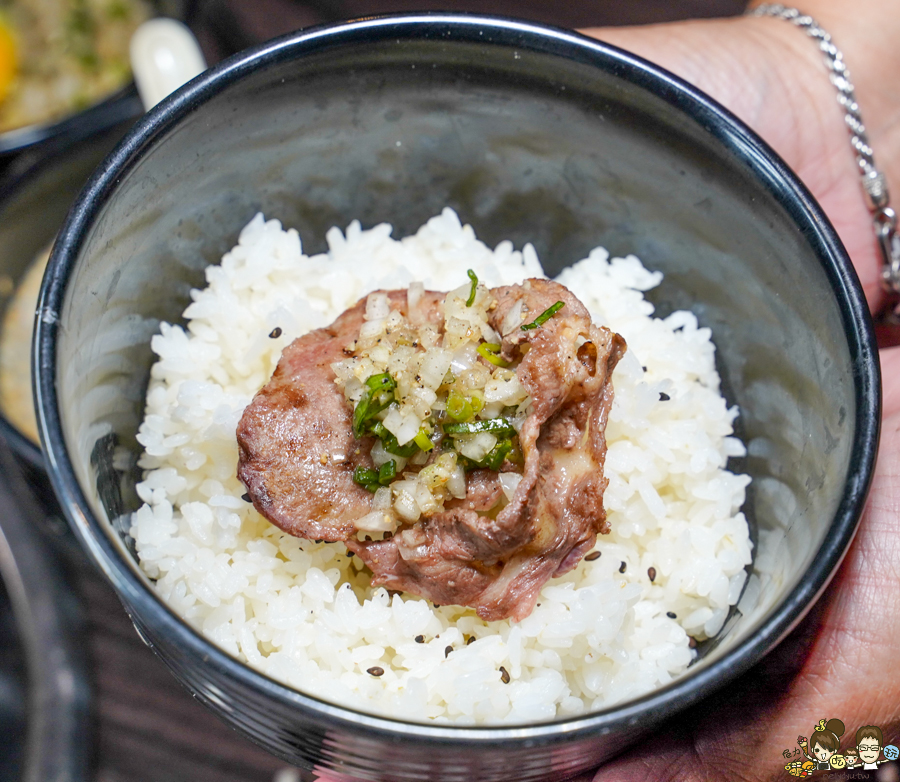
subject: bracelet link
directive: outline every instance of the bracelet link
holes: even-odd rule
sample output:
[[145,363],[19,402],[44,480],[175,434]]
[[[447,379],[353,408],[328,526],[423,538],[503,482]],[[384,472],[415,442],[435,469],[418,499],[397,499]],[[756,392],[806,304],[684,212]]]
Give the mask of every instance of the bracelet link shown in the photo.
[[890,199],[886,179],[883,173],[869,167],[863,174],[863,187],[867,197],[869,211],[874,215],[887,209]]
[[876,234],[880,244],[883,255],[887,260],[882,271],[882,283],[885,290],[890,293],[900,294],[900,235],[896,233],[897,218],[893,209],[888,207],[879,211],[875,218]]

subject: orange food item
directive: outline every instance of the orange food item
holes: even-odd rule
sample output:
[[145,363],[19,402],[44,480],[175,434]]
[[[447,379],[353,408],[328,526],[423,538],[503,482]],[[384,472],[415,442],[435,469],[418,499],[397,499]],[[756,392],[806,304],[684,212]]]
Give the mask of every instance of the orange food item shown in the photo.
[[9,92],[16,75],[18,62],[16,41],[11,28],[6,20],[0,17],[0,101],[4,100]]

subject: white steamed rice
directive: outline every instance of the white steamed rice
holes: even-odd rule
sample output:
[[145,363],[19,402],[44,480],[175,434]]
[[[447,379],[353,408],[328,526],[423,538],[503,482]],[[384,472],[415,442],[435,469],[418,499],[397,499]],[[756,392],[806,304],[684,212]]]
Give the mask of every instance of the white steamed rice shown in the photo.
[[543,275],[535,250],[502,242],[492,251],[448,208],[410,237],[394,241],[389,224],[362,231],[358,222],[327,232],[328,254],[304,256],[298,234],[258,214],[242,231],[237,246],[206,273],[208,288],[194,292],[186,330],[164,323],[151,345],[159,359],[153,368],[140,439],[145,480],[137,487],[144,504],[133,516],[132,532],[142,567],[170,607],[222,649],[273,678],[306,693],[359,710],[410,720],[468,724],[521,724],[602,709],[648,692],[676,678],[694,659],[690,641],[716,635],[741,592],[752,553],[747,523],[740,509],[749,477],[725,471],[726,458],[745,453],[731,429],[737,413],[720,395],[710,331],[686,311],[658,320],[641,293],[659,284],[663,275],[647,271],[634,256],[610,259],[600,247],[558,277],[587,305],[596,321],[623,334],[629,349],[614,374],[615,402],[609,416],[606,507],[613,533],[598,539],[600,557],[545,585],[534,613],[521,622],[484,622],[470,609],[434,606],[422,599],[371,588],[358,558],[348,558],[343,544],[318,544],[288,535],[267,522],[242,497],[246,490],[236,477],[236,426],[245,406],[273,372],[282,349],[301,333],[327,324],[372,289],[405,287],[420,279],[429,289],[450,290],[464,282],[468,267],[491,287]]

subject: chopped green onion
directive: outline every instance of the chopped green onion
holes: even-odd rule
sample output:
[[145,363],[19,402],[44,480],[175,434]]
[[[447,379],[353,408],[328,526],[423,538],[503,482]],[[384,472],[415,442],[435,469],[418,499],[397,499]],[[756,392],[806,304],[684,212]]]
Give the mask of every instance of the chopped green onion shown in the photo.
[[471,286],[469,295],[466,302],[466,307],[471,307],[475,300],[478,281],[477,276],[473,270],[467,270],[467,275],[471,281]]
[[454,389],[450,391],[447,401],[447,412],[450,417],[457,421],[463,421],[469,418],[473,415],[473,406],[467,398]]
[[359,466],[354,470],[352,478],[354,482],[365,487],[368,490],[374,493],[379,486],[379,473],[373,469]]
[[353,414],[352,429],[353,433],[356,438],[361,438],[364,433],[364,427],[365,423],[368,419],[369,394],[365,394],[357,403]]
[[383,441],[382,443],[385,450],[392,454],[406,458],[411,456],[419,449],[414,439],[402,446],[400,446],[396,438],[380,421],[376,421],[370,428],[371,433]]
[[501,418],[494,418],[485,420],[445,424],[443,428],[446,434],[475,434],[483,432],[489,432],[504,437],[515,435],[516,431],[508,419]]
[[422,427],[412,441],[421,451],[430,451],[434,446],[426,430]]
[[472,406],[473,412],[476,415],[481,412],[484,406],[484,401],[483,392],[480,390],[473,390],[470,398]]
[[364,436],[367,422],[391,404],[394,400],[394,391],[396,383],[389,373],[383,373],[369,377],[366,381],[366,389],[362,398],[357,402],[353,415],[352,429],[355,437],[360,438]]
[[[513,438],[509,437],[499,441],[489,453],[484,456],[481,460],[477,461],[462,455],[458,455],[458,463],[462,465],[466,471],[479,468],[485,468],[495,470],[499,470],[509,454],[515,453]],[[450,445],[454,444],[451,438]]]
[[397,472],[397,468],[396,461],[392,459],[386,463],[382,464],[378,471],[377,479],[379,484],[383,486],[388,486],[396,476]]
[[366,380],[366,384],[372,391],[387,390],[392,390],[396,388],[396,383],[389,373],[381,373],[370,377]]
[[512,450],[512,440],[508,438],[497,442],[495,446],[486,456],[481,463],[483,466],[493,470],[499,470],[508,453]]
[[495,343],[490,343],[484,342],[477,346],[477,353],[491,363],[499,367],[504,368],[509,367],[509,362],[507,362],[498,355],[502,345]]
[[532,322],[521,326],[521,330],[529,330],[537,328],[541,326],[561,309],[564,307],[564,302],[558,301],[542,313]]

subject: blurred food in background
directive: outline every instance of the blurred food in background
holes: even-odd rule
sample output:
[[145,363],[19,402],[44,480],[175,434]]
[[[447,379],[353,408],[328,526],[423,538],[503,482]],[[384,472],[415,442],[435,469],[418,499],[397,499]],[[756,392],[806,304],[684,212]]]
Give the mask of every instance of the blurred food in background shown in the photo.
[[[23,434],[38,445],[39,439],[32,395],[31,370],[31,347],[36,304],[44,271],[51,251],[49,247],[35,259],[17,287],[4,315],[0,335],[0,412]],[[10,279],[7,284],[11,287],[13,283]]]
[[6,0],[0,7],[0,132],[54,120],[92,105],[125,85],[131,79],[128,50],[130,37],[138,25],[151,16],[151,6],[143,0]]

